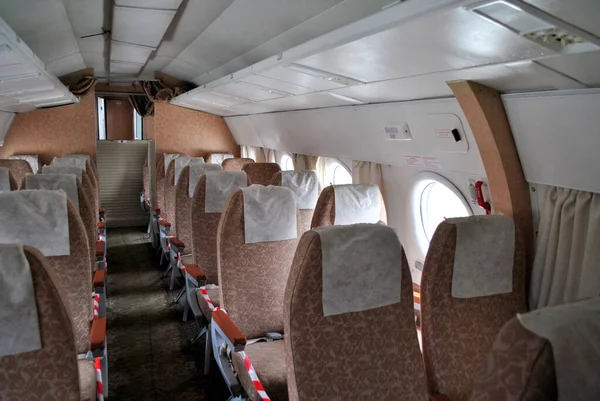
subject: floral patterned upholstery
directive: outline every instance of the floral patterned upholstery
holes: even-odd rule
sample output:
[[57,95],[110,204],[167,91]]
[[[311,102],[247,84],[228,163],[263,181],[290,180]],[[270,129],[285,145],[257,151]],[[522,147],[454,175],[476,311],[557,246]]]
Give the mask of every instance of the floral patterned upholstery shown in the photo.
[[491,349],[476,371],[470,401],[490,401],[494,400],[513,401],[556,401],[558,397],[555,368],[551,344],[546,340],[534,334],[522,326],[516,317],[504,325],[493,344]]
[[187,253],[192,251],[192,229],[191,206],[192,200],[189,196],[189,183],[190,167],[186,165],[182,170],[179,177],[178,184],[174,187],[175,197],[174,209],[175,223],[177,230],[177,237],[185,244],[186,252]]
[[[302,233],[311,230],[311,224],[314,212],[314,209],[299,209],[300,218],[302,223]],[[281,172],[278,172],[273,175],[272,181],[271,179],[270,185],[281,186],[282,184],[282,176]]]
[[79,381],[80,389],[81,401],[96,401],[97,397],[97,393],[96,370],[93,361],[85,360],[78,360]]
[[[272,342],[259,342],[246,347],[245,352],[250,360],[262,384],[272,401],[288,401],[288,392],[286,374],[286,359],[284,341],[274,341]],[[251,401],[262,401],[245,366],[243,357],[238,353],[232,354],[232,360],[235,370],[242,385]]]
[[175,170],[175,163],[173,159],[169,165],[165,173],[164,186],[163,193],[164,191],[164,213],[161,208],[161,215],[168,220],[171,224],[170,235],[178,236],[177,228],[175,218],[175,206],[176,186],[174,181],[175,177],[174,168]]
[[165,179],[164,158],[164,154],[162,154],[157,158],[156,171],[156,193],[158,206],[161,210],[165,210],[164,195],[164,183]]
[[221,213],[205,213],[206,176],[201,176],[198,182],[191,202],[192,230],[192,237],[191,246],[194,262],[207,277],[207,283],[213,284],[218,282],[217,247],[217,234]]
[[48,266],[42,254],[34,248],[25,247],[25,253],[30,266],[34,287],[39,324],[43,348],[39,350],[20,354],[0,357],[0,399],[8,401],[36,400],[55,401],[79,401],[80,397],[76,353],[71,322],[67,309],[67,297],[63,289],[57,285],[60,279]]
[[[212,316],[212,308],[204,298],[199,290],[197,290],[196,293],[198,304],[204,316],[209,320]],[[207,289],[208,295],[214,308],[220,306],[220,296],[218,288],[212,289]]]
[[322,299],[322,249],[320,236],[313,230],[302,235],[293,261],[285,293],[284,315],[288,389],[290,400],[346,400],[355,399],[423,401],[428,399],[425,375],[414,322],[412,283],[410,271],[405,255],[398,263],[402,265],[401,302],[370,310],[324,317]]
[[[245,244],[244,239],[244,204],[242,190],[236,190],[231,196],[222,215],[217,234],[219,285],[221,304],[228,312],[235,323],[249,339],[265,336],[267,332],[283,332],[283,304],[285,287],[298,239]],[[298,235],[300,236],[301,225],[298,220]]]
[[93,315],[91,291],[92,285],[92,273],[90,267],[93,263],[93,258],[90,253],[86,231],[78,212],[72,203],[68,200],[68,214],[70,255],[46,257],[50,270],[60,279],[57,283],[67,296],[66,304],[73,323],[76,349],[78,354],[84,353],[89,350],[89,344],[91,325]]
[[25,176],[33,172],[30,165],[27,161],[18,159],[0,159],[0,166],[8,168],[13,175],[17,183],[18,189],[21,189],[24,185]]
[[248,180],[248,185],[257,184],[266,186],[270,184],[274,174],[281,171],[280,166],[276,163],[250,163],[243,166],[242,171],[246,172]]
[[[86,170],[84,174],[84,178],[85,176],[89,182],[92,189],[93,198],[95,210],[94,214],[95,216],[95,221],[99,220],[96,216],[100,207],[99,196],[99,183],[98,178],[91,165],[88,160],[86,163]],[[82,182],[86,179],[82,178]]]
[[497,334],[505,323],[518,313],[526,311],[525,296],[525,273],[526,263],[524,245],[520,233],[516,231],[513,276],[513,292],[509,293],[482,297],[461,299],[453,298],[451,294],[454,258],[457,236],[456,225],[442,222],[438,227],[432,239],[423,269],[421,285],[421,306],[423,354],[431,394],[442,393],[454,401],[468,400],[471,393],[475,370],[481,363],[490,349]]
[[224,171],[242,171],[244,166],[250,163],[256,162],[252,159],[248,158],[230,158],[232,159],[227,159],[222,162],[222,166]]
[[10,190],[13,191],[17,190],[19,189],[19,185],[17,182],[17,181],[11,171],[9,169],[9,178]]
[[148,198],[149,200],[149,173],[148,156],[146,156],[144,160],[143,169],[142,167],[143,183],[143,192],[147,200]]

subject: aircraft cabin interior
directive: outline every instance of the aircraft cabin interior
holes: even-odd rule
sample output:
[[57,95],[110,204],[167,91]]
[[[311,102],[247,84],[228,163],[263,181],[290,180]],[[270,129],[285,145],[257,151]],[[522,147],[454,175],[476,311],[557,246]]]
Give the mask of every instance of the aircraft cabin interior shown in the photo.
[[0,401],[587,401],[600,399],[600,0],[0,0]]

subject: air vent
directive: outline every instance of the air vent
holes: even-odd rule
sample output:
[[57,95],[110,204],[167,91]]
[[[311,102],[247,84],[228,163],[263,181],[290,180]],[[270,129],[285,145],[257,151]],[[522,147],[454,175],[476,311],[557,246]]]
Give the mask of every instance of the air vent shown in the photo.
[[600,49],[600,39],[539,9],[520,0],[498,0],[481,3],[466,8],[477,15],[493,23],[518,34],[541,45],[549,48],[558,53],[591,51]]

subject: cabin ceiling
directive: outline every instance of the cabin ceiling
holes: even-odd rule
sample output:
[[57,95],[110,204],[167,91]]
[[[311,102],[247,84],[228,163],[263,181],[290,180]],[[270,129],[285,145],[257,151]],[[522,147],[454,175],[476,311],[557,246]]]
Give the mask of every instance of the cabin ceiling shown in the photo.
[[[161,71],[182,80],[203,84],[247,66],[318,36],[379,11],[394,0],[123,0],[13,0],[0,2],[0,15],[46,65],[48,70],[58,77],[84,68],[94,68],[96,76],[127,78],[154,78],[154,71]],[[102,31],[112,31],[111,35],[102,35]],[[95,34],[99,35],[85,38],[81,37]]]

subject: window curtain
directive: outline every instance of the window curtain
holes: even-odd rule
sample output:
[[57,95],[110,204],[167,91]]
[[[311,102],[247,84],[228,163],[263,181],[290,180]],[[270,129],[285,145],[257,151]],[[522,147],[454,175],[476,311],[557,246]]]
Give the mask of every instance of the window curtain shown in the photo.
[[[378,185],[382,196],[382,199],[385,200],[385,189],[383,179],[382,168],[381,164],[363,161],[354,161],[352,168],[352,184],[365,184]],[[387,212],[385,202],[382,202],[381,217],[382,221],[387,222]]]
[[536,254],[533,265],[529,298],[531,309],[571,302],[579,299],[598,296],[600,291],[600,194],[555,187],[551,187],[547,191],[544,204],[541,211]]
[[317,157],[310,156],[302,154],[293,154],[294,169],[297,171],[308,170],[316,170],[317,166]]
[[257,162],[266,162],[268,161],[266,153],[264,148],[246,145],[241,145],[241,156],[244,158],[250,158]]

